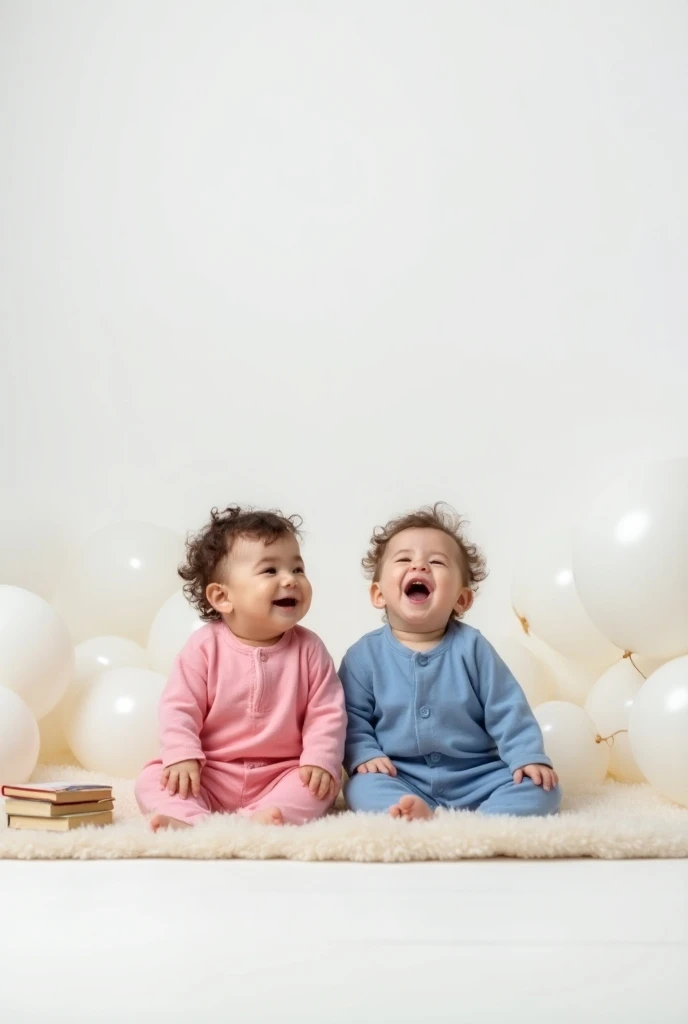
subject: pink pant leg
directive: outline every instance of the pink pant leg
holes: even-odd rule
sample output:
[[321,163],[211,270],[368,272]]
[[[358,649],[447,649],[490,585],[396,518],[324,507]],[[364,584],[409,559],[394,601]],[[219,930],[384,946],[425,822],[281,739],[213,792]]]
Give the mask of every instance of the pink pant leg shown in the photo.
[[162,761],[156,760],[147,765],[135,783],[135,794],[139,807],[144,814],[159,813],[190,823],[198,823],[214,811],[234,811],[240,806],[243,778],[234,765],[208,761],[201,770],[201,792],[197,798],[190,794],[184,799],[177,794],[172,795],[161,787]]
[[250,785],[246,786],[246,795],[248,802],[244,802],[240,813],[247,816],[262,808],[277,806],[282,812],[285,822],[292,824],[302,824],[319,817],[326,813],[335,801],[335,795],[322,800],[314,796],[300,780],[298,763],[282,762],[275,764],[257,767],[250,769]]

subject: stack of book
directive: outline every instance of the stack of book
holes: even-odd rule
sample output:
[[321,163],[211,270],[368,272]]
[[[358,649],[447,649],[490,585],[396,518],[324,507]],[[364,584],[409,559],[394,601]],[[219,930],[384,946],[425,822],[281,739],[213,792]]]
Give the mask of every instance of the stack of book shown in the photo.
[[37,783],[33,785],[3,785],[2,794],[5,798],[4,810],[8,817],[8,827],[18,829],[35,829],[57,831],[66,831],[86,825],[107,825],[112,823],[114,802],[111,787],[104,785],[87,785],[59,782],[55,783]]

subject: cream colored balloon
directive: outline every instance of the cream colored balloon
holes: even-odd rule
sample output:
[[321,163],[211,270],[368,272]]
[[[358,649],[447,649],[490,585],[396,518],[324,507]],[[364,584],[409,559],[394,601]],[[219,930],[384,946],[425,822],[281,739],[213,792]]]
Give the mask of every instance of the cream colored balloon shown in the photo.
[[592,720],[585,710],[578,706],[565,701],[553,701],[542,704],[533,711],[542,731],[545,750],[557,773],[564,793],[570,793],[603,782],[609,766],[609,750],[605,742],[596,742],[597,730]]
[[25,702],[36,718],[42,718],[59,702],[65,692],[73,671],[74,655],[70,635],[64,622],[55,610],[45,600],[23,589],[11,586],[0,586],[0,685],[14,690]]
[[0,786],[28,781],[37,763],[40,741],[38,725],[33,715],[24,701],[13,691],[0,685]]
[[66,697],[45,716],[38,723],[40,738],[39,763],[44,764],[66,764],[73,760],[73,756],[70,751],[64,731],[63,716],[63,707]]
[[631,708],[629,718],[629,738],[631,750],[639,768],[653,787],[666,797],[688,808],[688,657],[684,656],[667,663],[655,671],[642,686]]
[[162,675],[143,668],[117,668],[108,670],[86,682],[70,704],[66,718],[65,729],[71,750],[82,765],[92,771],[124,778],[135,778],[147,762],[158,756],[158,705],[166,680]]
[[546,667],[554,684],[555,692],[552,699],[556,699],[576,704],[582,707],[591,689],[599,675],[599,671],[580,662],[571,661],[558,652],[549,647],[542,641],[532,635],[527,637],[524,635],[521,641]]
[[531,709],[546,701],[554,699],[556,695],[555,685],[546,666],[521,641],[508,636],[491,636],[490,641],[499,655],[506,664],[524,691]]
[[193,632],[206,625],[199,617],[198,613],[187,601],[181,590],[169,598],[155,616],[148,637],[147,651],[150,665],[152,669],[166,676],[170,674],[175,658]]
[[575,586],[572,565],[572,531],[567,528],[556,531],[541,533],[522,553],[513,576],[511,592],[512,604],[517,615],[532,633],[568,659],[584,663],[601,670],[609,666],[623,653],[611,644],[593,623],[583,607]]
[[179,586],[177,567],[183,555],[183,539],[171,530],[140,522],[122,522],[104,528],[93,534],[73,557],[56,598],[56,605],[64,615],[76,642],[102,634],[123,636],[144,644],[152,621],[159,608]]
[[665,660],[688,652],[688,458],[654,463],[627,479],[618,482],[601,497],[589,516],[574,532],[573,567],[576,585],[585,609],[599,629],[620,648]]
[[629,658],[624,658],[605,672],[593,686],[586,700],[585,708],[602,737],[613,737],[608,743],[610,753],[609,772],[617,779],[629,782],[644,782],[645,778],[637,765],[632,753],[628,736],[628,725],[631,708],[644,682],[644,676]]

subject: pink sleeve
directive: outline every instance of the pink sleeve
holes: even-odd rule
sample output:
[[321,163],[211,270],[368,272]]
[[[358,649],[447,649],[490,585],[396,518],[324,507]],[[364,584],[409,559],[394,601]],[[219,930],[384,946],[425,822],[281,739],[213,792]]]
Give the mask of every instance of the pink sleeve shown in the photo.
[[208,711],[207,660],[205,653],[191,642],[182,651],[175,661],[172,672],[161,697],[159,716],[161,743],[161,755],[163,767],[188,759],[195,759],[203,763],[205,759],[200,740],[200,733]]
[[302,734],[303,749],[299,764],[316,766],[326,770],[336,779],[340,779],[347,719],[345,711],[343,689],[335,670],[332,660],[322,643],[318,641],[309,646],[308,656],[309,668],[309,694]]

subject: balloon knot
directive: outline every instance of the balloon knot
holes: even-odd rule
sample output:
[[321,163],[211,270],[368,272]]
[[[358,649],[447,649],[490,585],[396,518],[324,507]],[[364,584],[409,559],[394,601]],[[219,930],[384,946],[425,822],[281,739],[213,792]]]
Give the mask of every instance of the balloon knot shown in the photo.
[[609,746],[614,746],[614,737],[621,733],[625,733],[629,730],[625,729],[620,729],[609,735],[610,736],[602,737],[601,735],[597,734],[594,741],[598,744],[604,742]]
[[530,626],[527,618],[523,616],[512,606],[512,610],[513,610],[522,628],[525,635],[530,636]]

